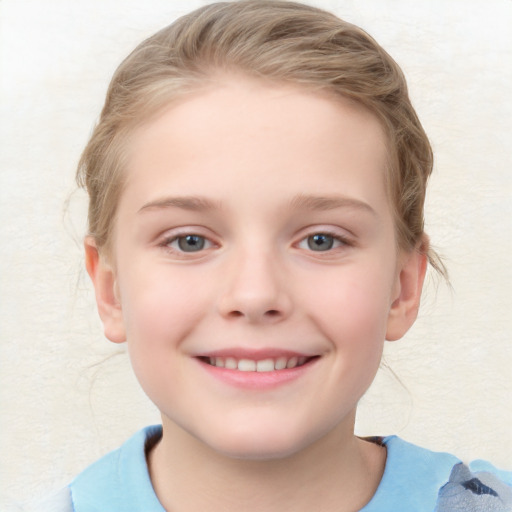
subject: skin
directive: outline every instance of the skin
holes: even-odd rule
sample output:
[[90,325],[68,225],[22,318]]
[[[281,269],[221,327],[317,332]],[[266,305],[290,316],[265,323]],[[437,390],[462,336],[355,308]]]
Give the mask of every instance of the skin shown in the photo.
[[[351,102],[287,86],[265,84],[239,77],[227,76],[218,78],[215,84],[169,107],[134,133],[125,183],[114,228],[113,255],[100,254],[91,238],[85,242],[87,267],[93,282],[106,336],[113,342],[127,342],[134,370],[141,385],[162,413],[163,438],[149,456],[150,475],[157,495],[167,510],[305,510],[359,510],[374,495],[385,465],[385,449],[353,436],[356,404],[372,382],[380,362],[384,340],[400,339],[416,319],[426,263],[423,251],[398,251],[393,218],[385,188],[386,140],[376,117]],[[199,357],[219,351],[293,351],[314,358],[295,379],[273,387],[241,387],[217,378]],[[179,248],[186,235],[200,235],[204,249],[188,253]],[[332,247],[312,250],[314,234],[332,235]]]

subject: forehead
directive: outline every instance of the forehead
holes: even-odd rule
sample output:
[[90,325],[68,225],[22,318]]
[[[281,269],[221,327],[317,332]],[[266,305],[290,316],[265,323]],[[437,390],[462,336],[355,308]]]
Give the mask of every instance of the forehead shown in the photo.
[[377,118],[357,103],[325,93],[316,93],[293,86],[269,84],[238,77],[224,77],[208,87],[170,105],[134,132],[131,138],[126,173],[126,185],[122,200],[149,201],[160,193],[194,194],[197,189],[206,190],[208,194],[220,199],[230,191],[249,198],[270,190],[299,194],[305,191],[326,195],[335,182],[342,188],[338,192],[365,199],[367,195],[383,196],[387,158],[385,135]]

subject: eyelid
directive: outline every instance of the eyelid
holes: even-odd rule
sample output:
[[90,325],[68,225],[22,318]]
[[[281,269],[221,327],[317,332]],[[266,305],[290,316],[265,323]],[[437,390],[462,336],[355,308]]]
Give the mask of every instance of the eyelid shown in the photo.
[[[213,244],[208,238],[198,234],[194,233],[189,233],[191,234],[180,235],[176,236],[167,241],[167,246],[174,243],[175,242],[179,242],[181,239],[189,237],[196,237],[200,238],[204,240],[207,247],[205,248],[210,248]],[[178,252],[188,253],[186,252],[199,252],[205,249],[203,246],[200,250],[196,251],[185,251],[177,248]]]
[[[213,248],[218,248],[221,244],[215,241],[216,235],[209,230],[201,226],[182,226],[167,230],[160,238],[157,245],[166,251],[178,257],[189,259],[199,258],[202,257]],[[345,229],[331,226],[315,225],[303,228],[295,238],[297,241],[291,245],[297,248],[302,249],[319,257],[326,256],[335,252],[340,249],[352,247],[355,243],[353,235]],[[306,241],[311,236],[316,234],[322,234],[331,236],[341,244],[325,251],[312,251],[314,250],[299,247],[299,244]],[[189,235],[195,235],[204,238],[207,242],[208,246],[196,251],[189,252],[170,247],[170,244],[182,237]]]
[[317,234],[321,234],[331,236],[342,244],[341,245],[325,251],[314,251],[310,249],[306,249],[307,251],[319,256],[331,253],[338,249],[345,247],[351,247],[355,245],[353,238],[346,230],[339,228],[318,225],[320,226],[311,226],[301,231],[297,238],[299,240],[293,244],[297,247],[303,242],[305,242],[308,238]]
[[[216,238],[210,234],[205,234],[206,229],[199,226],[184,226],[182,227],[174,228],[166,231],[159,239],[158,246],[175,256],[188,259],[193,258],[198,258],[204,256],[206,252],[213,248],[220,246],[212,239]],[[181,238],[192,235],[197,236],[205,239],[209,247],[205,247],[200,250],[187,252],[171,247],[170,244]]]

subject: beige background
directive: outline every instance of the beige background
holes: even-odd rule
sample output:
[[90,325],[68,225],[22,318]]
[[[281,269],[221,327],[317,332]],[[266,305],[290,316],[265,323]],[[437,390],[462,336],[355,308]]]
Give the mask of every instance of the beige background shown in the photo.
[[[116,65],[141,39],[204,1],[138,0],[3,0],[0,4],[1,37],[0,290],[1,510],[18,510],[19,503],[63,485],[85,465],[116,446],[137,429],[158,420],[158,414],[138,388],[123,350],[103,340],[90,287],[83,270],[81,239],[84,233],[85,203],[82,193],[74,193],[73,170],[101,107],[108,80]],[[403,386],[384,368],[371,391],[362,401],[358,423],[359,434],[397,434],[430,448],[451,451],[463,458],[488,457],[497,465],[512,469],[512,291],[511,253],[512,249],[512,30],[512,1],[508,0],[387,0],[310,1],[366,28],[401,64],[409,80],[412,97],[436,151],[436,174],[432,182],[427,207],[427,229],[450,268],[453,293],[444,285],[428,285],[419,321],[405,339],[386,348],[386,359]]]

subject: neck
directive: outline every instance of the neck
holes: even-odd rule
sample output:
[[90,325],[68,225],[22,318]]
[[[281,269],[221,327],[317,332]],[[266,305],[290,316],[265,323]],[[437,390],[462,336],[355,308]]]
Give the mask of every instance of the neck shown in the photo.
[[345,512],[360,510],[373,496],[381,479],[385,463],[385,449],[377,445],[358,439],[351,430],[346,433],[341,426],[314,443],[294,454],[283,458],[264,460],[235,459],[218,453],[172,423],[164,421],[163,438],[150,453],[148,459],[151,478],[156,493],[165,510],[175,512],[218,511],[291,511],[298,512],[315,510]]

